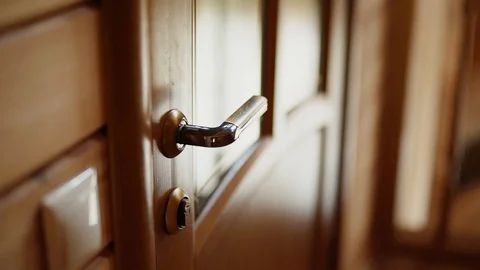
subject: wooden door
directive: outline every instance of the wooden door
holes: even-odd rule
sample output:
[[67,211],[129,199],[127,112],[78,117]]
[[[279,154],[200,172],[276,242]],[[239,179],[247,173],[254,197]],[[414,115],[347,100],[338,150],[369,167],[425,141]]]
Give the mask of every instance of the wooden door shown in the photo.
[[[106,32],[109,57],[109,131],[113,183],[114,233],[116,269],[303,269],[331,267],[335,266],[338,216],[338,198],[348,22],[347,1],[276,0],[223,1],[193,0],[127,1],[106,1]],[[252,94],[261,94],[268,99],[268,109],[262,122],[253,123],[241,138],[226,149],[197,149],[189,145],[175,158],[166,158],[159,150],[161,127],[160,120],[170,109],[181,110],[191,124],[212,125],[225,118]],[[193,209],[187,226],[177,234],[168,234],[164,228],[166,203],[170,192],[175,186],[184,189],[191,198]]]

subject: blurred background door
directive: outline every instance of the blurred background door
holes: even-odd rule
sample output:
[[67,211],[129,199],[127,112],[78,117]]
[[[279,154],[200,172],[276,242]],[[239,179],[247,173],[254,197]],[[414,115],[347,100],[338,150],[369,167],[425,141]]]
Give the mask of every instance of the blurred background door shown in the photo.
[[479,0],[439,1],[410,0],[406,1],[357,1],[352,14],[352,37],[349,67],[348,118],[346,126],[345,187],[342,199],[344,207],[342,213],[341,269],[479,269],[480,261],[479,201],[479,157],[478,153],[480,103],[479,86],[480,25],[478,20],[480,4]]

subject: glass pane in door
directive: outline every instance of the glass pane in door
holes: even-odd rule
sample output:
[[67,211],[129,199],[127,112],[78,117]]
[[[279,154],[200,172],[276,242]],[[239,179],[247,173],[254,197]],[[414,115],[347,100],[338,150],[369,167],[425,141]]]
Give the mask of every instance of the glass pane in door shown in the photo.
[[[260,95],[261,91],[261,0],[196,0],[195,60],[195,107],[194,123],[207,126],[218,126],[232,113],[253,95]],[[195,167],[197,199],[208,197],[218,185],[223,174],[257,141],[260,135],[260,122],[256,121],[245,130],[237,141],[230,145],[222,148],[195,148]]]

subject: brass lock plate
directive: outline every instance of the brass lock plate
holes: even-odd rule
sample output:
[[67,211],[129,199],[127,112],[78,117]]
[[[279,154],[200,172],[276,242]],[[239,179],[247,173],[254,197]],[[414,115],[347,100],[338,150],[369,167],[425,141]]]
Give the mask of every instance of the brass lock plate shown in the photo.
[[184,229],[188,225],[190,214],[190,200],[188,196],[184,190],[177,187],[172,190],[170,194],[166,205],[165,216],[165,228],[168,234],[175,234]]

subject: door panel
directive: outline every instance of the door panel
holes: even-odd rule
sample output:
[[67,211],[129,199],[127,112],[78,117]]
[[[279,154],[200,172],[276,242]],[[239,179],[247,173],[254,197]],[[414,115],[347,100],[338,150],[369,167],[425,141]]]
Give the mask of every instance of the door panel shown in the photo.
[[[233,112],[252,96],[261,94],[261,76],[262,42],[261,38],[262,22],[262,4],[260,0],[230,0],[226,1],[208,0],[198,0],[195,4],[195,78],[194,119],[193,123],[208,126],[216,126],[221,123]],[[197,212],[201,211],[202,206],[218,185],[222,175],[260,137],[260,122],[256,121],[250,125],[235,143],[225,147],[212,149],[206,148],[195,148],[195,168],[197,207]]]
[[[321,183],[322,154],[324,150],[322,132],[300,135],[281,151],[268,151],[260,157],[240,185],[202,249],[197,256],[197,269],[311,269],[314,263],[315,229],[318,209],[317,205]],[[273,160],[267,165],[265,159]]]
[[[277,39],[276,71],[275,88],[275,116],[274,131],[280,132],[285,127],[287,114],[317,95],[320,90],[320,85],[322,78],[325,74],[321,74],[321,64],[327,59],[322,59],[321,50],[321,46],[326,46],[326,40],[322,40],[322,6],[328,1],[306,0],[279,0]],[[325,15],[329,14],[324,11]]]
[[[276,88],[284,87],[283,83],[298,80],[297,74],[308,76],[308,82],[314,82],[308,90],[310,97],[296,105],[293,110],[281,112],[282,129],[276,129],[270,141],[255,158],[253,164],[239,170],[240,179],[231,180],[240,182],[229,199],[220,201],[224,205],[223,210],[213,207],[218,215],[203,215],[197,224],[196,261],[199,269],[308,269],[315,268],[326,269],[334,267],[335,261],[334,244],[336,240],[337,199],[341,121],[343,98],[344,61],[347,35],[346,12],[346,2],[335,1],[328,13],[332,26],[333,38],[328,40],[328,46],[333,46],[328,59],[328,73],[327,94],[318,91],[319,69],[312,72],[311,67],[293,64],[276,68],[292,71],[281,74],[277,73]],[[283,95],[285,100],[297,93],[295,88],[282,92],[275,92],[275,95]],[[285,54],[289,48],[296,53],[295,46],[283,45]],[[214,224],[210,230],[204,229],[206,223]],[[274,101],[275,112],[274,117],[280,114]],[[279,10],[285,7],[282,0],[279,4]],[[285,9],[284,16],[288,16],[289,10]],[[310,75],[302,74],[303,70]],[[287,77],[277,79],[282,75]]]

